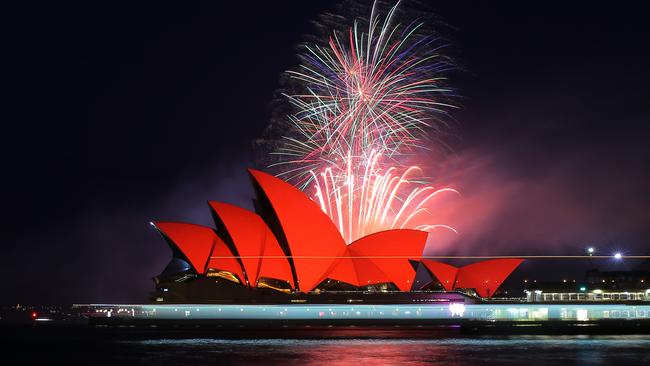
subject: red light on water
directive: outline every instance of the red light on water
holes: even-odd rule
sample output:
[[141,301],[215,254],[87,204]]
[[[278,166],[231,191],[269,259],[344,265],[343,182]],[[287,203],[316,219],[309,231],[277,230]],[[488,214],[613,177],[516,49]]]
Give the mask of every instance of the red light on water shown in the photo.
[[38,316],[37,312],[32,312],[31,316],[33,317],[31,318],[36,318]]

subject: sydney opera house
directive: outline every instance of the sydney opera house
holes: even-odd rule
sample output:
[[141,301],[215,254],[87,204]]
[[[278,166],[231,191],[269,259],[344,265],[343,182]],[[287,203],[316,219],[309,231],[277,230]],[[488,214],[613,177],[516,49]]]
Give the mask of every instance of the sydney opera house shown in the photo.
[[[348,245],[330,219],[319,206],[298,189],[274,176],[253,169],[249,170],[256,198],[254,202],[255,212],[229,204],[218,202],[208,202],[216,225],[209,227],[177,222],[152,222],[172,249],[172,260],[160,275],[155,278],[156,289],[151,300],[155,302],[178,303],[262,303],[375,302],[426,301],[442,294],[472,296],[478,299],[492,297],[509,274],[521,263],[522,259],[500,259],[477,262],[458,268],[449,264],[424,258],[423,253],[428,233],[416,230],[388,230],[368,235]],[[415,280],[418,269],[427,271],[432,280],[425,284]],[[438,291],[425,291],[434,288]]]

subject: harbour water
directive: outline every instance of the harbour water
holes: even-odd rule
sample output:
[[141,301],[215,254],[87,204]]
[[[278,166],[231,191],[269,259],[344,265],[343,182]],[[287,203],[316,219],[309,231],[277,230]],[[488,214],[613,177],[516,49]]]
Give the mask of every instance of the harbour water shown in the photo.
[[115,361],[122,362],[133,362],[145,353],[153,364],[164,364],[170,362],[191,365],[213,365],[217,364],[248,365],[264,364],[275,365],[418,365],[428,364],[445,365],[524,365],[618,364],[622,365],[633,364],[642,365],[650,363],[650,337],[619,336],[581,337],[520,336],[498,338],[490,337],[468,338],[401,339],[243,339],[236,340],[214,339],[158,340],[121,343],[122,354]]
[[74,336],[74,332],[62,332],[60,337],[33,337],[28,333],[15,337],[5,333],[3,339],[4,359],[14,359],[22,364],[53,363],[96,365],[309,365],[353,365],[357,366],[380,365],[483,365],[487,364],[506,365],[643,365],[650,364],[650,335],[553,335],[465,336],[452,330],[440,331],[407,332],[360,329],[317,331],[269,335],[244,332],[223,333],[216,338],[182,334],[172,337],[159,337],[150,332],[146,337],[124,338],[100,338]]

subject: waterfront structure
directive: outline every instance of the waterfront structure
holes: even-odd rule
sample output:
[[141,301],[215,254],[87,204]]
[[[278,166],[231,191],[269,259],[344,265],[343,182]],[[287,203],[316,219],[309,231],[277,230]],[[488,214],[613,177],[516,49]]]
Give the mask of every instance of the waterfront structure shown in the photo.
[[527,302],[623,302],[650,301],[650,272],[648,268],[650,262],[646,260],[631,270],[603,271],[594,268],[587,271],[583,281],[565,278],[560,281],[548,282],[529,281],[525,280],[524,292]]
[[156,278],[157,291],[153,297],[156,301],[200,301],[205,302],[230,300],[255,301],[265,296],[276,298],[282,294],[312,293],[359,290],[377,292],[407,292],[413,288],[416,270],[421,263],[448,291],[466,289],[484,298],[491,297],[507,276],[521,263],[522,259],[498,259],[480,262],[457,268],[447,264],[421,258],[428,235],[425,231],[406,229],[388,230],[367,235],[347,245],[335,225],[319,206],[295,187],[271,175],[250,169],[250,175],[256,195],[254,212],[229,204],[209,201],[216,228],[176,222],[152,222],[153,226],[160,232],[172,249],[173,259],[163,273]]
[[642,290],[620,291],[611,291],[599,289],[588,291],[582,286],[581,291],[553,291],[547,292],[540,290],[525,290],[526,298],[526,302],[555,302],[559,303],[580,302],[636,302],[641,301],[650,302],[650,289]]
[[647,332],[650,319],[650,304],[617,304],[613,303],[593,304],[570,303],[566,304],[489,303],[485,304],[467,304],[458,302],[427,304],[302,304],[280,305],[265,304],[259,305],[230,305],[180,304],[176,305],[82,304],[73,306],[92,320],[92,324],[113,325],[169,325],[235,327],[239,329],[244,326],[255,327],[267,327],[280,326],[285,327],[361,325],[404,325],[419,326],[428,325],[502,327],[509,325],[520,327],[526,331],[533,331],[532,327],[538,328],[551,327],[572,327],[582,332],[594,331],[599,327],[613,326],[637,332]]

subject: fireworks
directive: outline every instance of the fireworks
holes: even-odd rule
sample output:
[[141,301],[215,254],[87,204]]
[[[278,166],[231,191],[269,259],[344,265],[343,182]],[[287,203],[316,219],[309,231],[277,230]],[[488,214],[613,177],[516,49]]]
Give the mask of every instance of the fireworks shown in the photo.
[[373,232],[393,228],[415,228],[423,230],[448,226],[431,224],[431,204],[438,194],[455,191],[449,188],[435,189],[422,180],[419,168],[404,163],[419,151],[425,150],[431,136],[442,124],[441,119],[452,105],[445,102],[451,91],[445,84],[444,73],[454,66],[438,52],[445,46],[436,36],[419,34],[423,24],[413,23],[405,26],[397,22],[397,4],[382,19],[375,3],[365,29],[357,19],[345,32],[334,31],[325,45],[306,45],[300,68],[287,72],[299,91],[284,95],[292,106],[291,127],[276,153],[281,159],[273,165],[282,167],[281,176],[294,182],[313,197],[338,226],[345,239],[349,242]]
[[315,199],[336,225],[348,244],[368,234],[384,230],[410,228],[426,231],[437,228],[444,228],[457,232],[453,227],[439,224],[430,224],[431,216],[427,206],[439,195],[446,193],[459,193],[455,190],[450,188],[435,189],[431,186],[419,183],[413,179],[419,171],[419,167],[411,166],[399,175],[397,167],[390,167],[385,172],[376,166],[380,155],[371,155],[372,162],[365,168],[362,176],[358,177],[352,174],[353,159],[349,158],[346,163],[348,175],[335,175],[330,167],[326,169],[318,175],[311,171],[315,185]]

